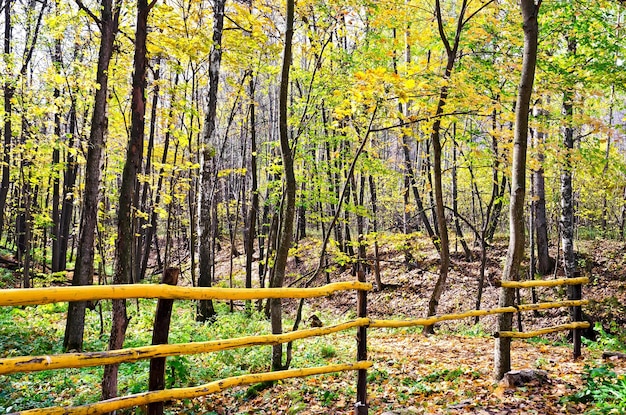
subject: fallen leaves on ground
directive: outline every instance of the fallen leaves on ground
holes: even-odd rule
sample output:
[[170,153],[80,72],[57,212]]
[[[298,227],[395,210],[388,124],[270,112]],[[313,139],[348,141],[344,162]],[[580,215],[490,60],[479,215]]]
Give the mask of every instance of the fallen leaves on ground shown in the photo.
[[[479,414],[486,415],[531,414],[551,415],[584,413],[587,405],[575,403],[565,403],[562,397],[571,395],[582,386],[581,375],[586,364],[599,365],[599,353],[586,351],[582,359],[573,361],[571,348],[550,346],[519,341],[512,345],[512,364],[514,368],[533,368],[545,370],[550,381],[546,384],[531,384],[516,388],[505,388],[493,381],[493,339],[486,337],[467,337],[447,335],[425,336],[413,333],[374,331],[369,334],[369,357],[375,364],[368,372],[368,401],[370,415],[392,410],[405,414]],[[202,403],[202,409],[208,414],[354,414],[356,374],[352,372],[282,381],[253,398],[244,400],[245,387],[206,397]],[[626,371],[626,364],[622,361],[616,363],[617,370]]]

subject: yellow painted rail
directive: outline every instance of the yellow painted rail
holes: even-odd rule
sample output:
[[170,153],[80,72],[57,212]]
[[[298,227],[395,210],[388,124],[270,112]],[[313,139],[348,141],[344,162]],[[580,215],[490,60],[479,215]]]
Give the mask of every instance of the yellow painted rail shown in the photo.
[[[567,300],[470,311],[411,320],[372,320],[366,317],[327,327],[306,329],[278,335],[264,335],[191,343],[156,345],[99,352],[73,353],[45,356],[25,356],[0,359],[0,375],[23,372],[106,365],[148,359],[189,354],[197,354],[244,347],[279,344],[310,337],[321,336],[357,327],[394,328],[417,326],[429,326],[441,321],[458,320],[470,317],[567,307],[577,307],[588,304],[589,300]],[[309,298],[326,296],[339,291],[352,290],[372,290],[372,284],[355,281],[328,284],[321,287],[303,289],[299,288],[249,289],[183,287],[145,284],[0,290],[0,306],[39,305],[60,302],[90,301],[105,299],[149,298],[185,300],[248,300],[274,298]],[[78,407],[54,407],[27,410],[13,414],[99,414],[159,402],[193,398],[221,391],[234,386],[343,371],[359,370],[360,376],[373,364],[365,360],[355,363],[237,376],[194,387],[154,391],[116,398]],[[579,278],[515,282],[509,281],[495,282],[498,286],[506,288],[551,287],[565,285],[579,285],[587,283],[589,278]],[[589,327],[589,322],[576,322],[523,333],[510,331],[495,333],[495,337],[528,338],[559,331],[580,329]]]
[[503,331],[494,333],[494,337],[498,337],[517,338],[525,339],[561,331],[577,329],[584,329],[590,327],[589,322],[576,322],[549,327],[529,332],[523,332]]
[[543,287],[553,287],[567,285],[578,285],[585,284],[589,282],[589,277],[579,277],[577,278],[566,278],[550,280],[538,280],[516,281],[496,281],[495,285],[499,287],[508,288],[520,288]]
[[372,320],[369,327],[376,328],[396,328],[420,326],[429,326],[442,321],[458,320],[471,317],[492,315],[494,314],[509,313],[556,308],[579,306],[588,304],[589,300],[565,300],[567,301],[537,303],[531,304],[526,304],[508,307],[503,307],[486,310],[473,310],[462,313],[454,314],[448,314],[426,318],[410,320]]
[[371,323],[368,318],[361,318],[351,321],[331,326],[303,330],[277,335],[263,335],[202,342],[157,345],[98,352],[70,353],[46,356],[25,356],[0,359],[0,375],[13,373],[39,371],[43,370],[86,367],[138,361],[138,360],[172,356],[205,353],[251,346],[280,344],[300,339],[326,335],[356,327],[367,326]]
[[148,392],[116,398],[92,404],[76,407],[54,407],[35,409],[18,412],[10,415],[78,415],[101,414],[126,408],[144,405],[155,402],[160,402],[168,400],[178,400],[195,398],[222,391],[228,388],[255,383],[330,373],[353,370],[368,369],[373,365],[371,361],[362,361],[351,364],[341,364],[302,369],[296,369],[258,374],[251,374],[233,377],[194,387],[182,388]]
[[224,300],[249,300],[273,298],[309,298],[326,296],[338,291],[353,290],[372,290],[372,283],[348,282],[331,283],[317,288],[265,288],[251,289],[247,288],[189,287],[184,287],[150,284],[111,285],[105,286],[81,286],[46,288],[14,289],[0,290],[0,306],[15,306],[38,305],[60,302],[90,301],[104,299],[150,298],[188,300],[201,300],[205,299]]

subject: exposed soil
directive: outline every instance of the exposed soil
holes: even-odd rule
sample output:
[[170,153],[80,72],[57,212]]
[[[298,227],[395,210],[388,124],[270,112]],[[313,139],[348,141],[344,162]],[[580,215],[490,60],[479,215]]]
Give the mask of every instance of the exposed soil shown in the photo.
[[[495,331],[495,317],[485,317],[478,328],[471,319],[437,324],[437,336],[426,337],[413,330],[369,330],[369,358],[375,365],[369,372],[369,414],[378,414],[392,409],[402,414],[576,414],[585,412],[585,404],[566,403],[560,398],[572,394],[582,386],[581,376],[586,365],[595,366],[602,364],[600,351],[583,350],[583,358],[574,362],[571,348],[517,340],[513,342],[512,366],[516,369],[537,368],[548,371],[548,384],[532,383],[520,388],[505,388],[492,381],[494,339],[487,334]],[[244,389],[236,389],[202,399],[201,407],[209,413],[228,414],[353,414],[356,378],[353,372],[285,381],[251,399],[243,399]],[[381,274],[385,289],[368,293],[368,314],[371,318],[400,319],[424,317],[429,297],[437,277],[438,256],[426,242],[418,241],[412,253],[413,263],[407,267],[404,253],[381,247]],[[584,309],[585,318],[601,323],[605,330],[616,334],[623,333],[626,326],[626,245],[613,241],[592,241],[578,244],[580,275],[590,277],[592,282],[583,288],[583,297],[593,301]],[[439,306],[439,314],[458,312],[475,309],[480,260],[466,263],[458,252],[453,258],[447,286]],[[322,299],[307,300],[303,321],[315,314],[323,320],[355,317],[355,295],[336,294]],[[500,276],[506,250],[501,244],[489,249],[482,308],[497,307],[498,291],[492,281]],[[526,331],[568,322],[569,317],[567,309],[555,309],[533,313],[524,313],[521,324]],[[305,281],[300,276],[315,269],[317,243],[299,248],[300,261],[291,263],[294,270],[291,281]],[[565,288],[536,288],[538,301],[558,301],[566,298]],[[337,270],[330,275],[330,281],[355,280],[347,268],[343,273]],[[293,315],[298,304],[294,301],[285,301],[286,313]],[[625,360],[615,360],[615,369],[619,374],[626,371]],[[521,303],[531,303],[531,290],[522,290]],[[235,259],[235,275],[241,276],[242,257]],[[228,275],[229,264],[224,261],[216,274]],[[549,340],[565,340],[563,332],[548,336]],[[483,333],[483,336],[462,336],[469,331]],[[558,269],[555,274],[544,278],[562,277],[562,272]],[[323,285],[324,276],[311,285]],[[475,258],[480,258],[480,252],[475,251]]]
[[[493,340],[489,338],[465,337],[442,335],[427,337],[417,334],[391,334],[373,331],[370,337],[369,358],[374,361],[374,367],[369,373],[368,394],[369,414],[378,414],[392,410],[402,414],[539,414],[543,415],[582,414],[587,405],[562,402],[561,398],[572,394],[581,387],[581,377],[585,364],[600,364],[595,355],[585,352],[584,360],[572,361],[570,348],[514,342],[512,358],[516,368],[538,368],[548,372],[548,384],[534,382],[518,388],[504,388],[493,381],[491,376]],[[244,390],[236,389],[220,394],[211,395],[201,400],[201,408],[212,414],[353,414],[356,374],[345,373],[340,375],[312,377],[285,381],[248,400],[242,399]],[[617,361],[617,371],[626,372],[626,362]]]
[[[506,388],[492,381],[494,339],[490,335],[495,329],[495,316],[482,318],[478,327],[469,319],[438,324],[434,336],[427,337],[412,329],[401,330],[371,329],[368,333],[369,359],[375,364],[368,372],[368,401],[370,415],[392,410],[399,414],[580,414],[588,408],[583,404],[566,403],[563,399],[582,387],[582,376],[587,365],[594,367],[602,364],[601,351],[584,348],[582,360],[573,361],[571,347],[517,340],[513,342],[512,365],[514,369],[542,369],[548,373],[548,383],[534,382],[519,388]],[[172,403],[168,406],[173,412],[219,414],[354,414],[356,373],[341,373],[280,382],[254,396],[246,398],[247,388],[236,388],[200,399]],[[368,316],[375,319],[408,319],[424,317],[430,294],[437,278],[438,257],[428,240],[414,239],[410,243],[411,264],[405,263],[406,253],[393,246],[380,246],[381,278],[385,288],[368,293]],[[626,327],[626,244],[613,241],[590,241],[577,244],[578,263],[582,275],[591,277],[591,283],[583,287],[583,297],[592,300],[584,309],[585,318],[600,323],[606,332],[623,335]],[[440,302],[438,314],[461,312],[475,308],[480,265],[478,249],[473,262],[466,262],[460,253],[454,252],[446,289]],[[302,325],[307,325],[313,315],[317,315],[323,324],[353,319],[356,314],[356,295],[350,292],[306,301]],[[500,277],[506,251],[504,240],[489,249],[481,309],[497,307],[498,290],[492,282]],[[301,287],[317,264],[319,242],[307,240],[296,249],[298,260],[290,259],[291,272],[286,283]],[[221,276],[218,285],[229,286],[232,278],[234,286],[243,286],[245,256],[241,255],[230,261],[228,248],[220,253],[216,275]],[[524,313],[521,323],[525,331],[567,322],[569,317],[567,309],[556,309],[534,313]],[[566,298],[565,288],[542,288],[535,291],[539,301],[558,301]],[[332,282],[355,280],[349,267],[343,270],[337,264],[328,277]],[[286,317],[293,318],[298,303],[293,299],[284,302]],[[626,373],[626,358],[611,361],[617,373]],[[522,303],[531,303],[531,290],[521,290]],[[567,341],[562,332],[548,336],[549,341]],[[191,284],[190,272],[183,271],[181,283]],[[327,282],[323,274],[310,285],[319,286]],[[328,357],[328,363],[339,363],[335,357]],[[558,269],[549,279],[563,275]],[[354,332],[342,334],[350,340]],[[367,280],[373,282],[374,276],[368,273]],[[258,275],[253,280],[258,285]]]

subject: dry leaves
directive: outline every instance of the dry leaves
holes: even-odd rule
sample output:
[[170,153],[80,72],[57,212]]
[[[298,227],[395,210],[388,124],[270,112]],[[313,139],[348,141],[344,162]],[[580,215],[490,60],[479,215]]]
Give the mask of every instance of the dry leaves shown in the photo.
[[[524,342],[514,342],[512,356],[514,368],[530,368],[546,370],[549,380],[546,384],[533,383],[517,388],[505,388],[492,380],[492,361],[493,339],[486,337],[467,337],[444,335],[427,337],[417,334],[371,331],[369,356],[374,362],[374,368],[368,372],[369,414],[380,414],[386,411],[392,411],[397,414],[483,414],[487,415],[526,414],[555,415],[584,413],[586,407],[582,404],[563,404],[560,398],[573,394],[581,385],[581,376],[585,363],[592,364],[599,356],[585,351],[585,359],[572,361],[571,349],[564,347],[540,346]],[[226,414],[354,414],[356,373],[343,373],[285,381],[261,392],[257,397],[247,400],[243,398],[245,389],[238,389],[207,397],[202,404],[203,413]]]

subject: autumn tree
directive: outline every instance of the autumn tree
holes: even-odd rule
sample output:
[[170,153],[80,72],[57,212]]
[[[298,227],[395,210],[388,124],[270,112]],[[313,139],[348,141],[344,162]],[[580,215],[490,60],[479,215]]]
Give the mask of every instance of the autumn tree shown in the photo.
[[[510,202],[509,219],[509,245],[502,279],[506,281],[516,281],[520,279],[520,266],[524,252],[525,245],[524,232],[524,207],[526,183],[526,160],[530,106],[533,88],[537,58],[539,28],[538,23],[538,15],[541,4],[541,0],[537,3],[533,0],[521,0],[521,7],[524,37],[523,61],[515,112],[515,123]],[[511,369],[510,354],[511,338],[505,337],[496,338],[495,352],[494,377],[499,380]],[[502,288],[500,293],[499,306],[505,307],[514,305],[514,290],[510,288]],[[512,327],[512,313],[498,314],[498,331],[510,331]]]
[[[282,216],[282,226],[280,232],[279,244],[276,254],[273,276],[270,287],[282,287],[284,283],[288,257],[291,246],[295,212],[296,183],[294,171],[294,159],[288,133],[288,105],[289,77],[292,58],[292,46],[294,26],[294,0],[287,0],[286,6],[285,37],[280,83],[279,106],[279,137],[285,183],[285,201]],[[272,330],[272,334],[282,334],[282,302],[280,298],[270,299],[270,309]],[[272,370],[281,370],[286,369],[282,362],[282,344],[272,346]]]
[[[199,199],[198,203],[199,209],[198,224],[199,234],[199,278],[198,282],[199,286],[210,287],[212,283],[212,272],[214,257],[214,250],[212,246],[212,233],[216,225],[213,213],[215,209],[216,165],[216,156],[217,150],[215,146],[216,126],[216,115],[218,99],[218,91],[222,53],[222,38],[223,32],[225,0],[216,0],[213,7],[213,42],[209,58],[209,79],[208,102],[204,120],[204,128],[202,133],[201,152],[201,173]],[[201,300],[198,305],[197,316],[197,321],[206,321],[214,317],[215,311],[211,300]]]
[[[132,207],[137,205],[136,195],[137,175],[141,168],[143,153],[146,99],[145,95],[147,64],[147,50],[146,45],[148,30],[148,18],[150,10],[155,3],[154,1],[149,4],[147,0],[138,0],[135,36],[135,45],[131,97],[131,128],[122,178],[119,200],[118,217],[118,229],[116,245],[116,267],[113,279],[114,284],[128,284],[133,282],[133,261],[139,261],[133,254],[134,236]],[[109,350],[122,349],[129,321],[126,309],[126,300],[112,300],[112,320],[111,335],[109,339]],[[106,400],[117,396],[117,381],[118,365],[105,365],[102,384],[102,398]]]
[[[431,316],[436,314],[439,302],[445,286],[449,269],[450,258],[449,243],[442,180],[442,153],[443,147],[441,133],[442,118],[450,91],[447,83],[450,79],[457,58],[463,29],[470,19],[488,5],[491,1],[485,3],[466,17],[468,10],[468,2],[464,0],[460,6],[452,38],[446,33],[446,27],[442,13],[442,7],[440,1],[436,0],[435,5],[435,14],[439,35],[445,49],[446,63],[443,76],[445,82],[440,89],[432,126],[432,132],[430,136],[433,150],[433,173],[436,215],[438,234],[438,243],[440,256],[439,275],[429,301],[427,316]],[[433,333],[433,326],[428,326],[424,328],[424,333]]]
[[[97,87],[95,93],[84,178],[85,183],[82,206],[79,246],[72,283],[75,286],[90,285],[93,279],[94,247],[96,232],[99,187],[100,187],[101,164],[105,143],[105,135],[107,128],[107,101],[109,74],[108,69],[113,53],[113,45],[118,29],[121,6],[121,1],[113,0],[102,0],[100,17],[95,16],[89,9],[85,9],[86,13],[99,25],[101,35],[96,76]],[[82,350],[86,306],[86,302],[70,302],[63,346],[65,350]]]
[[[4,110],[3,119],[3,153],[2,176],[0,184],[0,238],[4,227],[6,205],[9,189],[12,135],[12,101],[14,93],[14,80],[7,77],[4,82],[3,87]],[[3,49],[4,57],[4,63],[6,67],[12,67],[11,58],[12,26],[12,11],[11,13],[12,4],[12,0],[6,0],[4,6],[4,45]]]

